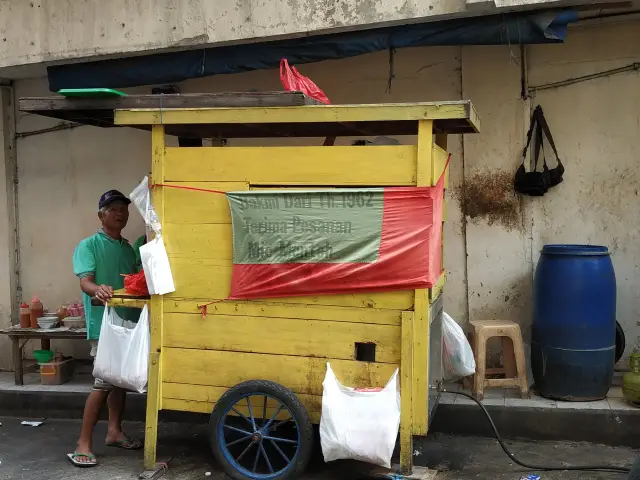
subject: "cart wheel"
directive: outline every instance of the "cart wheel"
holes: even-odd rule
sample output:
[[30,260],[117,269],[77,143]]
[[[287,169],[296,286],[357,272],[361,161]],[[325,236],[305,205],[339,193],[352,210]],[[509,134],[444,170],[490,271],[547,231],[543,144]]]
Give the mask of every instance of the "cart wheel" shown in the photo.
[[230,389],[219,399],[212,413],[210,421],[210,438],[212,451],[217,461],[228,475],[236,480],[277,480],[293,479],[304,471],[310,459],[313,441],[313,430],[309,414],[293,392],[274,382],[261,380],[254,380],[241,383]]

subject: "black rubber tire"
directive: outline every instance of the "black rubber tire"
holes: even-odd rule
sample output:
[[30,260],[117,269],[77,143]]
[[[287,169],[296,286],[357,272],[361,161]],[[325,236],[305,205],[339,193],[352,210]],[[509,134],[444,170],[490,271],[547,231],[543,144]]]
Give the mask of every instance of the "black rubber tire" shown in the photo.
[[309,415],[306,409],[295,394],[290,390],[274,382],[263,380],[251,380],[239,384],[226,391],[220,398],[216,404],[210,418],[210,443],[213,454],[217,462],[228,476],[235,480],[247,480],[251,478],[237,471],[224,457],[217,435],[219,424],[225,412],[246,394],[267,394],[282,402],[289,410],[295,419],[299,428],[300,440],[296,457],[293,466],[275,478],[279,480],[291,480],[302,474],[308,465],[313,449],[313,426]]
[[616,320],[616,335],[615,340],[616,338],[615,347],[615,364],[623,357],[626,345],[626,337],[624,331],[619,323]]
[[628,480],[640,480],[640,457],[638,457],[634,462],[631,468],[631,470],[628,477]]

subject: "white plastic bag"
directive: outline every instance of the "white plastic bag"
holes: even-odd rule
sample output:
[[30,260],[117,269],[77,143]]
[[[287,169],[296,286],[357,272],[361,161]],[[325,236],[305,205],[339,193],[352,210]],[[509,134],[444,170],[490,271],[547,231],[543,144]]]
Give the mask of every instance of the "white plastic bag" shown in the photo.
[[155,210],[151,202],[150,194],[148,184],[148,178],[146,175],[141,182],[130,194],[130,199],[140,213],[144,220],[146,226],[150,228],[157,235],[161,234],[161,225]]
[[133,328],[126,328],[128,323],[119,317],[113,308],[105,307],[94,367],[93,376],[102,380],[114,386],[141,393],[145,393],[148,380],[148,363],[150,344],[149,321],[148,307],[144,306],[138,322]]
[[400,424],[400,396],[398,382],[398,369],[394,372],[386,386],[381,391],[358,391],[342,385],[336,377],[328,362],[326,375],[323,384],[322,411],[320,426],[321,445],[325,462],[341,459],[353,459],[383,466],[389,468]]
[[165,246],[161,235],[157,235],[154,239],[140,247],[140,255],[148,289],[150,294],[164,295],[175,291],[175,286],[169,261]]
[[443,312],[443,323],[442,327],[443,335],[443,361],[445,368],[450,375],[461,377],[466,377],[475,373],[476,365],[474,355],[470,345],[461,327],[445,312]]

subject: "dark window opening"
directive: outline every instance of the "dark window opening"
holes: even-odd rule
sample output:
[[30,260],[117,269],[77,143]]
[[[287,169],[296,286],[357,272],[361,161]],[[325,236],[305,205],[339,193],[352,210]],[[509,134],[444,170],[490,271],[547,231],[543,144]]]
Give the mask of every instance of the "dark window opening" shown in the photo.
[[371,362],[375,362],[376,348],[376,343],[355,343],[355,357],[356,361]]

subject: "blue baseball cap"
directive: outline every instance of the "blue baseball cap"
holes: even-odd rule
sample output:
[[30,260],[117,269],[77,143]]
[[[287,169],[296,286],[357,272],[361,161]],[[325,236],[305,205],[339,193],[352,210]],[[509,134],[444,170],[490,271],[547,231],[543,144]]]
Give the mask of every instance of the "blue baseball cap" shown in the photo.
[[100,198],[99,203],[99,210],[111,203],[115,201],[122,201],[128,205],[132,202],[123,194],[119,191],[115,190],[109,190],[103,194]]

